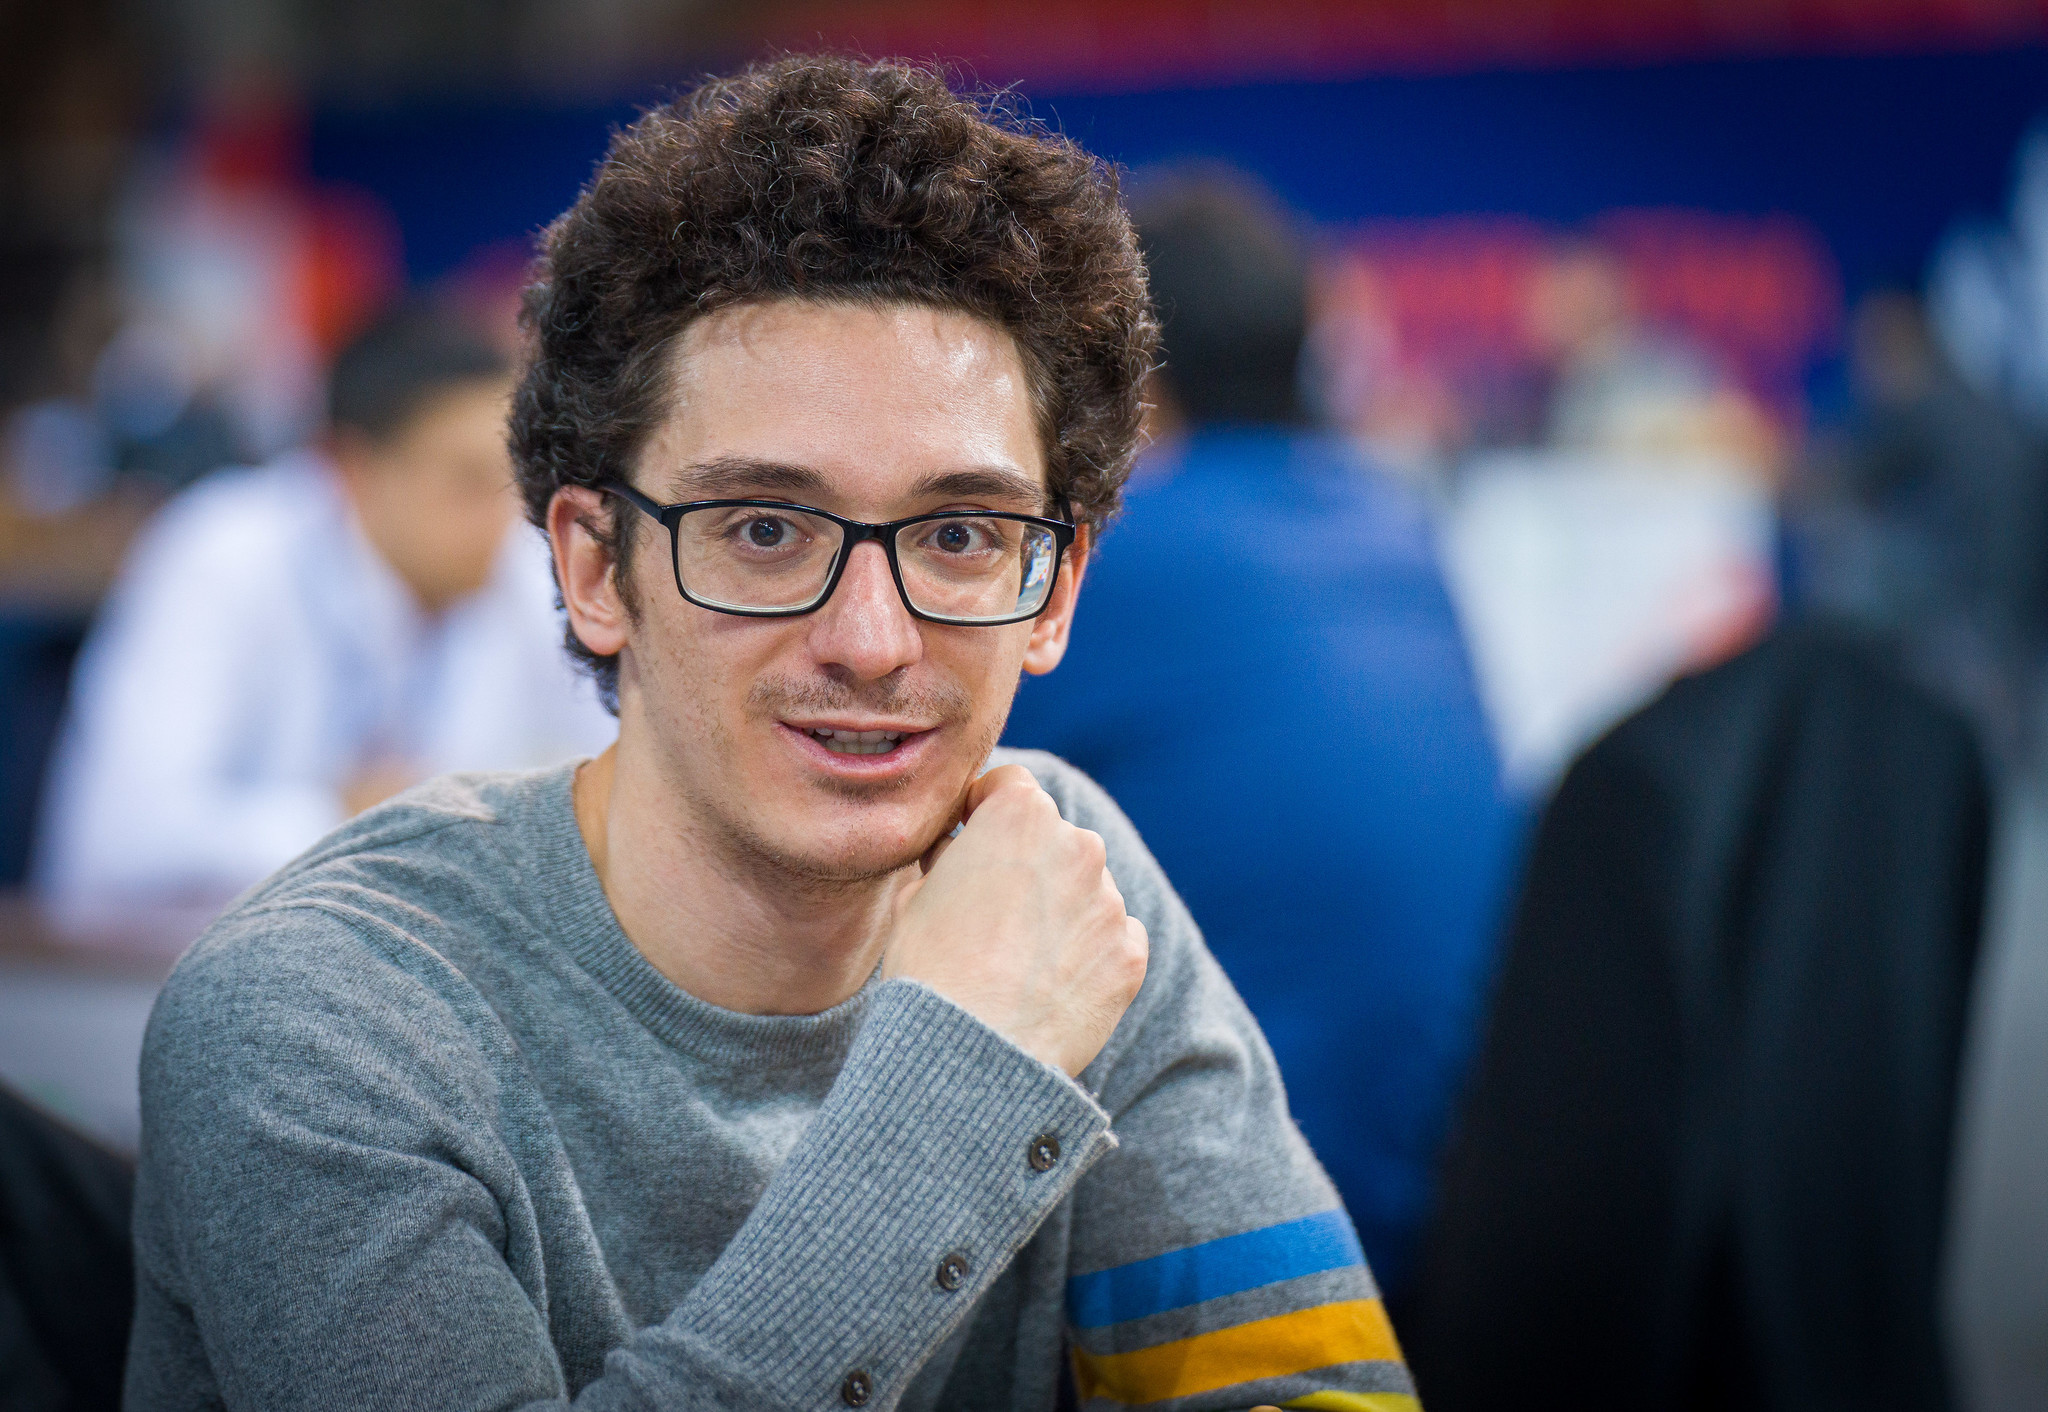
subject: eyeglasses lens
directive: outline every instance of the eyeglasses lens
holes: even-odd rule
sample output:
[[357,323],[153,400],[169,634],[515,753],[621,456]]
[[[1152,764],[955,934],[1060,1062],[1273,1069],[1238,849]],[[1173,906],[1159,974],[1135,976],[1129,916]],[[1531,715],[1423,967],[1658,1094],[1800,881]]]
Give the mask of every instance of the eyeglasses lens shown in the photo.
[[967,622],[1015,619],[1033,614],[1043,605],[1051,587],[1057,544],[1051,533],[1038,525],[986,515],[962,515],[915,523],[897,531],[897,555],[906,594],[916,610],[937,618]]
[[683,514],[675,538],[677,576],[691,596],[708,605],[745,610],[788,610],[809,607],[825,592],[843,533],[833,522],[798,511],[755,507],[716,507]]

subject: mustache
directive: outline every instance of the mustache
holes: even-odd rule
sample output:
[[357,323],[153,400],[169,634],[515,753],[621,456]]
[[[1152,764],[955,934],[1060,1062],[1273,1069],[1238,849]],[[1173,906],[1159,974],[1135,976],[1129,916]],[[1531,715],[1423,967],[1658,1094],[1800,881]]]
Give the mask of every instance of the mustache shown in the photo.
[[911,683],[889,679],[857,684],[826,678],[763,678],[752,685],[746,702],[753,713],[781,716],[802,713],[863,712],[940,724],[954,723],[971,717],[974,698],[964,687],[949,683]]

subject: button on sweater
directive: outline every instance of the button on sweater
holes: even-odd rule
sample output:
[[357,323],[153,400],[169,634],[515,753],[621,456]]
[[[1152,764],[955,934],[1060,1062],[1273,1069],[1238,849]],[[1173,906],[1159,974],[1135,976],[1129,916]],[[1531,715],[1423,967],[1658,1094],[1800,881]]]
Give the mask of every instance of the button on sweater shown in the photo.
[[572,770],[446,778],[362,816],[242,900],[180,961],[153,1014],[143,1060],[144,1143],[137,1201],[138,1305],[127,1392],[133,1408],[1053,1408],[1068,1377],[1088,1404],[1234,1408],[1322,1395],[1307,1405],[1375,1410],[1412,1405],[1412,1390],[1348,1221],[1292,1122],[1266,1045],[1131,827],[1091,782],[1049,756],[1018,753],[1072,819],[1105,835],[1114,879],[1153,938],[1142,992],[1080,1082],[1040,1062],[932,990],[905,979],[876,983],[817,1016],[752,1016],[717,1009],[667,982],[618,929],[572,816]]

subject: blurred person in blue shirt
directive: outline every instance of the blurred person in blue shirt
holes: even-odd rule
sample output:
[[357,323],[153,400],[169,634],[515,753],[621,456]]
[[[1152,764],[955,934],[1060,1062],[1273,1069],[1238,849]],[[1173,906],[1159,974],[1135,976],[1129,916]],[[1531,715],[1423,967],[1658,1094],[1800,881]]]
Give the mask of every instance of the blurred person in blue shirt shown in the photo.
[[1343,1193],[1375,1271],[1397,1293],[1426,1204],[1451,1105],[1477,1034],[1519,814],[1500,787],[1497,759],[1419,497],[1307,423],[1298,388],[1307,323],[1307,259],[1288,222],[1258,188],[1229,172],[1176,175],[1134,209],[1165,331],[1165,362],[1152,387],[1160,438],[1086,573],[1093,615],[1077,629],[1061,672],[1023,684],[1004,743],[1050,749],[1090,772],[1123,805],[1159,858],[1273,1046],[1300,1126]]
[[502,352],[478,331],[428,306],[408,306],[384,318],[339,355],[330,382],[330,429],[322,446],[263,467],[218,471],[174,498],[139,537],[81,655],[46,792],[34,869],[40,892],[56,903],[221,902],[270,873],[354,814],[424,777],[453,770],[532,767],[602,750],[616,730],[591,685],[567,664],[545,543],[518,521],[504,430],[512,375]]

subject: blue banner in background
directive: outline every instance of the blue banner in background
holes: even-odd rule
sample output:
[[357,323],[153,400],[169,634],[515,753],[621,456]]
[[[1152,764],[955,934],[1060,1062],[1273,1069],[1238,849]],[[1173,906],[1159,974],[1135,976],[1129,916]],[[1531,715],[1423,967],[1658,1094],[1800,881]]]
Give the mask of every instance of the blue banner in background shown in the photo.
[[[1325,223],[1492,212],[1571,224],[1615,208],[1673,207],[1802,218],[1829,243],[1851,294],[1876,282],[1916,282],[1933,243],[1954,217],[2003,209],[2012,150],[2028,122],[2048,105],[2048,49],[1969,53],[1728,59],[1647,66],[1382,77],[1071,95],[1028,91],[1032,109],[1104,157],[1136,166],[1189,157],[1221,157],[1260,174],[1301,211]],[[620,102],[552,105],[492,99],[315,111],[310,129],[312,176],[376,192],[399,218],[412,278],[428,282],[457,269],[479,249],[529,238],[571,202],[603,151],[610,129],[662,95],[652,89]]]

